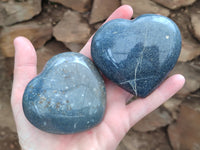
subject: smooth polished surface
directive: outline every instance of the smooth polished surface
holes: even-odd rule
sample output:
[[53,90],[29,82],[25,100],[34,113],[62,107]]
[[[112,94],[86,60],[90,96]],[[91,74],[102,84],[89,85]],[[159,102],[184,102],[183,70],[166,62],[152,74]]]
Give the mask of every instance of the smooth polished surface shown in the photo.
[[150,14],[146,14],[139,17],[134,20],[129,20],[119,19],[113,20],[103,25],[96,33],[93,38],[91,48],[91,52],[94,62],[104,75],[124,89],[133,94],[140,97],[145,97],[151,93],[163,80],[176,63],[178,58],[180,54],[181,46],[181,35],[179,30],[176,24],[170,19],[166,17],[159,15]]
[[43,72],[33,79],[27,86],[25,92],[23,96],[23,108],[25,115],[30,122],[35,126],[40,129],[47,132],[59,134],[75,133],[89,129],[95,126],[100,123],[103,118],[105,110],[106,100],[106,94],[105,89],[104,82],[102,78],[94,65],[90,59],[79,53],[67,52],[55,56],[49,60],[44,69]]

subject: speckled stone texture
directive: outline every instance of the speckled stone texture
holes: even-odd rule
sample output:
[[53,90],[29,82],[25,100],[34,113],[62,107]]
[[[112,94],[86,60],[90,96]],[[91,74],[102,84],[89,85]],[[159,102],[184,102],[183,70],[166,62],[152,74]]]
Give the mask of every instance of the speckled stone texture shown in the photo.
[[181,35],[179,30],[176,24],[170,19],[166,17],[159,15],[150,14],[146,14],[136,18],[135,20],[129,20],[119,19],[113,20],[103,25],[96,33],[93,38],[92,42],[91,51],[92,57],[95,63],[105,76],[117,84],[124,89],[133,94],[140,97],[145,97],[151,93],[163,80],[176,63],[180,53],[181,47]]
[[102,78],[94,65],[90,59],[79,53],[67,52],[55,56],[49,60],[44,69],[43,72],[33,79],[27,86],[23,96],[23,108],[25,115],[30,122],[35,126],[40,129],[47,132],[58,134],[64,134],[80,132],[91,128],[95,126],[100,123],[103,118],[105,110],[106,100],[106,94],[105,89],[104,82]]

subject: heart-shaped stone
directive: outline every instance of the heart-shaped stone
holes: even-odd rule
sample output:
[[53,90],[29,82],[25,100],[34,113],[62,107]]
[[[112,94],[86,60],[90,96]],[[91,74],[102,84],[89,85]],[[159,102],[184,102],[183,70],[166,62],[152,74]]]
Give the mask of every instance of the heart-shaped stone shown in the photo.
[[150,14],[146,14],[139,17],[134,20],[130,20],[120,19],[113,20],[105,24],[98,30],[94,36],[92,41],[91,52],[94,62],[104,75],[124,89],[133,94],[140,97],[145,97],[151,93],[163,80],[176,63],[178,58],[180,54],[181,46],[181,35],[179,30],[176,24],[170,19],[166,17],[159,15]]
[[23,107],[24,113],[27,118],[33,125],[42,130],[47,132],[59,134],[75,133],[89,129],[100,123],[103,118],[105,110],[106,100],[106,94],[105,89],[104,82],[101,76],[96,68],[90,59],[79,53],[67,52],[55,56],[49,60],[44,69],[43,72],[33,79],[27,86],[24,93],[23,98]]

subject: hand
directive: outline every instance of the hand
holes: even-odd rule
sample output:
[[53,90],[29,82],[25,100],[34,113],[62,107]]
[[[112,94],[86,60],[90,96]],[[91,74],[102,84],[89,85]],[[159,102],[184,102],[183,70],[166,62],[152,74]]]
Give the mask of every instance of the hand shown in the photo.
[[[152,94],[147,97],[143,99],[138,99],[127,105],[126,106],[126,102],[131,96],[131,95],[111,82],[106,79],[107,105],[106,112],[103,121],[99,125],[87,131],[79,133],[68,135],[57,135],[44,132],[36,128],[32,125],[29,122],[25,117],[22,108],[22,98],[25,88],[29,81],[35,77],[37,72],[36,63],[36,53],[33,46],[25,37],[19,37],[14,40],[15,52],[15,56],[14,77],[11,100],[12,107],[16,124],[20,144],[23,150],[29,150],[97,150],[114,150],[130,128],[145,116],[154,110],[181,89],[185,81],[184,77],[181,75],[174,75],[170,77],[157,88]],[[131,6],[124,5],[119,8],[109,17],[107,21],[118,18],[130,19],[133,13]],[[91,38],[80,52],[90,58],[91,58],[90,52]]]

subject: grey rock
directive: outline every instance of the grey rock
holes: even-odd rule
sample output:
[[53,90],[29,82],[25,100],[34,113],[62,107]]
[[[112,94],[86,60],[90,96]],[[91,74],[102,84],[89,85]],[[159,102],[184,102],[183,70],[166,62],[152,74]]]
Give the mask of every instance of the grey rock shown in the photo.
[[122,0],[122,4],[127,4],[131,6],[132,6],[132,7],[134,11],[134,12],[133,16],[136,17],[143,14],[153,13],[154,14],[158,14],[162,15],[167,16],[170,14],[170,11],[167,9],[161,6],[150,0]]
[[185,62],[190,61],[199,56],[200,54],[200,43],[194,39],[192,38],[187,38],[183,37],[182,42],[182,47],[180,56],[178,60],[180,62]]
[[90,18],[89,23],[92,24],[105,20],[112,12],[120,6],[120,1],[118,0],[94,0],[93,4]]
[[[4,12],[0,14],[0,21],[3,20],[3,24],[5,25],[9,25],[26,20],[28,20],[32,18],[34,16],[40,13],[41,11],[41,0],[34,0],[22,1],[18,2],[14,0],[10,0],[7,2],[1,2],[0,0],[0,12]],[[0,24],[2,24],[1,22]]]
[[192,99],[194,100],[190,100],[182,105],[180,110],[180,114],[176,123],[169,126],[168,131],[170,141],[174,150],[199,150],[200,148],[200,125],[199,127],[200,121],[200,104],[199,99]]
[[3,28],[0,35],[0,48],[5,57],[13,57],[14,55],[14,51],[13,40],[18,36],[24,36],[28,38],[33,44],[36,49],[39,48],[41,48],[46,42],[48,40],[52,37],[52,26],[49,24],[41,24],[41,25],[33,21],[28,22],[7,27],[3,27]]
[[[89,38],[90,36],[91,30],[89,26],[83,19],[79,13],[72,11],[67,11],[64,15],[63,19],[54,27],[53,32],[54,37],[59,41],[63,42],[67,46],[69,46],[70,50],[76,52],[81,50],[77,48],[81,48],[86,42]],[[76,45],[81,45],[77,47],[74,47],[77,49],[72,49],[74,48],[73,46]]]
[[166,126],[172,122],[172,118],[171,117],[167,111],[163,110],[160,108],[157,109],[145,117],[141,120],[135,125],[134,125],[133,129],[137,131],[143,132],[152,131],[158,128],[160,128]]
[[170,19],[164,16],[152,14],[146,14],[140,16],[133,20],[122,19],[118,19],[112,20],[104,24],[95,34],[92,40],[91,48],[91,52],[93,60],[96,65],[106,77],[127,91],[137,96],[141,97],[145,97],[149,95],[154,90],[159,86],[166,76],[172,69],[177,61],[180,54],[181,48],[181,37],[179,29],[177,25]]
[[160,130],[155,130],[157,131],[143,133],[132,130],[131,129],[121,142],[118,147],[117,150],[172,150],[169,143],[166,135],[164,131]]
[[168,100],[168,101],[163,104],[163,107],[167,109],[170,113],[172,117],[172,118],[176,120],[178,117],[179,110],[180,106],[183,101],[184,100],[176,98],[172,98]]
[[81,12],[85,12],[89,10],[91,6],[91,0],[49,0],[53,2],[59,3],[65,6],[73,9],[74,10]]
[[200,41],[200,14],[192,14],[191,16],[192,30],[195,37]]
[[170,74],[170,75],[177,74],[181,74],[185,77],[186,81],[184,86],[177,94],[177,96],[184,97],[188,95],[192,92],[194,92],[200,88],[200,80],[199,76],[200,72],[200,69],[199,69],[195,67],[190,64],[186,63],[177,63],[175,67]]
[[173,9],[177,9],[184,6],[192,5],[196,0],[151,0],[158,3],[168,8]]
[[[3,26],[4,24],[6,14],[6,10],[1,6],[3,5],[0,5],[0,26]],[[0,3],[1,3],[1,2],[0,1]]]
[[90,59],[80,53],[66,52],[55,56],[48,61],[42,73],[41,73],[31,81],[30,81],[25,90],[23,97],[23,108],[25,115],[30,122],[36,127],[44,131],[57,134],[64,134],[75,133],[87,130],[95,126],[101,122],[103,118],[105,110],[106,100],[106,95],[104,83],[103,79]]

